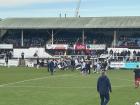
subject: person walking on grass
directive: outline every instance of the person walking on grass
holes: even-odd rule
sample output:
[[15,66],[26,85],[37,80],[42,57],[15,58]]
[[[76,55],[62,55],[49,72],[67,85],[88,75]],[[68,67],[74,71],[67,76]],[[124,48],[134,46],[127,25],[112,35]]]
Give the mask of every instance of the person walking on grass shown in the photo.
[[138,64],[137,67],[134,71],[135,75],[135,88],[138,88],[140,84],[140,69]]
[[54,69],[54,61],[52,59],[49,64],[49,69],[51,73],[51,75],[53,75]]
[[109,103],[110,97],[110,92],[112,92],[111,84],[109,78],[107,76],[105,71],[102,71],[101,75],[98,79],[97,84],[97,90],[100,96],[101,104],[99,105],[107,105],[108,101]]

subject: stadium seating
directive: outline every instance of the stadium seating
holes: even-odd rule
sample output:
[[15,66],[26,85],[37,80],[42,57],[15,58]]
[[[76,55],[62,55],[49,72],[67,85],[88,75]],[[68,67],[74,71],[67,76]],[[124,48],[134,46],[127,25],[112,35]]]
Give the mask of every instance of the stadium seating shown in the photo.
[[47,33],[45,33],[41,31],[42,32],[38,31],[34,31],[36,32],[32,31],[30,32],[26,31],[24,32],[24,36],[23,45],[25,46],[21,46],[21,32],[19,31],[14,30],[14,31],[9,30],[2,38],[1,43],[12,44],[13,44],[15,48],[19,48],[24,47],[24,48],[35,47],[40,47],[45,46],[45,45],[47,42],[49,37],[47,36],[49,35],[44,35]]

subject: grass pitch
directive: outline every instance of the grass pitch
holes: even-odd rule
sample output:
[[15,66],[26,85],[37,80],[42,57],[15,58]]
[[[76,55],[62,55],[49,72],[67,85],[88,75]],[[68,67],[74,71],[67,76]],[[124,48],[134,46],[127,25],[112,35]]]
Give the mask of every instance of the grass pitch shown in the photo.
[[[53,76],[52,76],[48,73],[46,68],[37,69],[33,68],[22,68],[16,67],[18,68],[10,67],[11,68],[0,67],[0,105],[100,105],[100,101],[99,96],[96,90],[96,86],[97,80],[100,74],[93,74],[85,76],[81,75],[79,71],[73,71],[73,72],[69,70],[67,71],[61,71],[59,70],[55,72]],[[140,88],[136,89],[134,87],[134,76],[133,71],[121,70],[112,70],[107,72],[107,74],[111,81],[112,87],[111,99],[109,103],[109,105],[134,105],[135,102],[140,102]]]

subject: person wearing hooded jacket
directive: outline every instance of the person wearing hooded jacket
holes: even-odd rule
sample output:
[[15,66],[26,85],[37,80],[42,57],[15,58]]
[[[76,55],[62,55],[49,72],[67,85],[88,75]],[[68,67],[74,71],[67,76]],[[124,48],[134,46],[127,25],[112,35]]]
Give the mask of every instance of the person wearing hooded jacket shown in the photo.
[[101,75],[98,79],[97,84],[97,90],[100,96],[101,101],[101,105],[107,105],[108,101],[109,103],[110,97],[110,92],[112,92],[111,84],[109,79],[106,74],[105,71],[102,71]]

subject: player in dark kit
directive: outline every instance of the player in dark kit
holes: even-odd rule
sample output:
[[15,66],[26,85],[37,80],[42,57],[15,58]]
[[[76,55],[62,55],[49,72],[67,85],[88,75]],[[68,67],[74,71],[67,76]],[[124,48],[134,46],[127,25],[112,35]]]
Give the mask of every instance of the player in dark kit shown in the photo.
[[138,88],[140,84],[140,69],[138,65],[137,64],[137,68],[134,70],[135,76],[135,88]]

